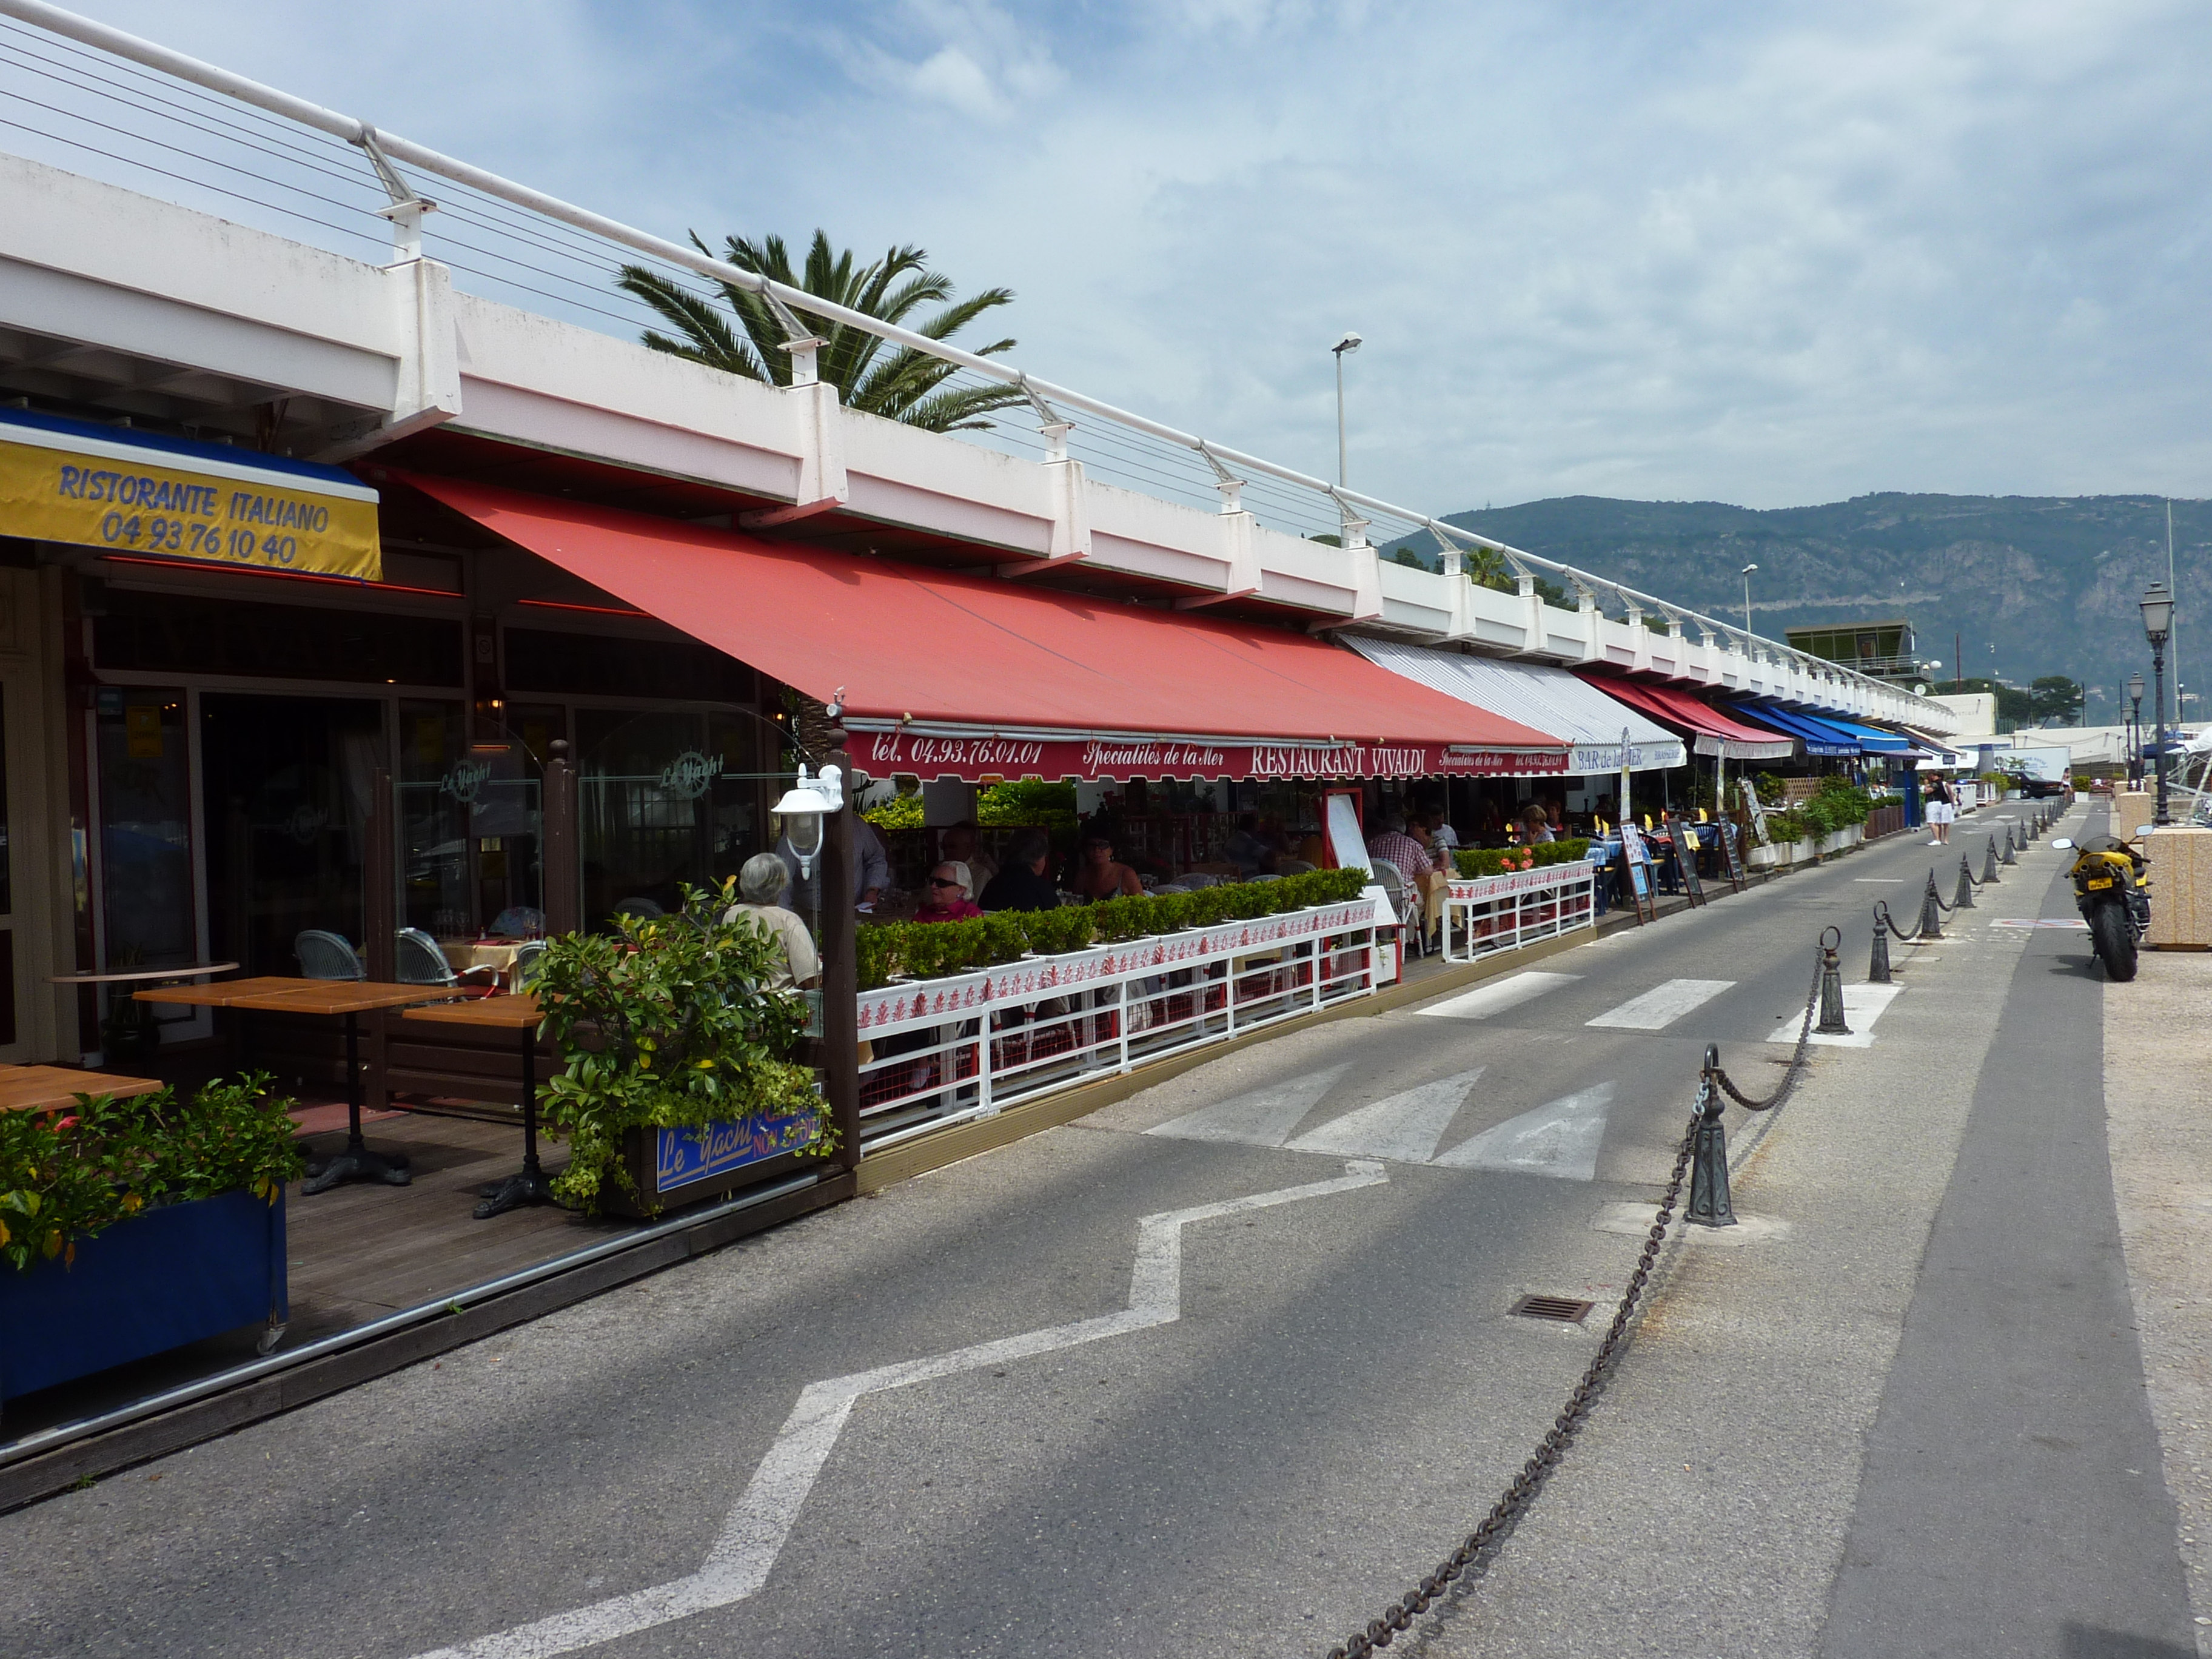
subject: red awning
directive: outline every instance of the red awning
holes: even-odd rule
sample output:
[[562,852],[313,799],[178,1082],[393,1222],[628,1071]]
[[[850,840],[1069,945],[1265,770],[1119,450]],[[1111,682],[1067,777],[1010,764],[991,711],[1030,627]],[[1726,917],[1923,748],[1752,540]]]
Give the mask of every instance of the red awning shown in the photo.
[[1564,772],[1568,761],[1562,739],[1404,680],[1333,644],[1273,629],[1167,611],[885,560],[766,542],[745,535],[442,477],[394,475],[516,544],[812,697],[827,702],[842,688],[857,763],[870,773],[968,777],[1376,777]]
[[1796,744],[1773,732],[1736,721],[1686,689],[1606,677],[1584,676],[1607,693],[1660,719],[1690,730],[1696,752],[1740,760],[1769,760],[1786,758],[1795,753]]

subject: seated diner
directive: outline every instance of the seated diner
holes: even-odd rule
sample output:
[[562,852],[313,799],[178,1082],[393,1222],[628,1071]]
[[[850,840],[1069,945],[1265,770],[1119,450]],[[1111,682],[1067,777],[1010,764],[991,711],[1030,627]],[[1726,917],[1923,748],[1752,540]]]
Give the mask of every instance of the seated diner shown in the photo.
[[965,920],[981,916],[984,912],[970,899],[971,872],[964,861],[949,860],[936,865],[927,879],[927,889],[912,919],[917,923],[936,923]]

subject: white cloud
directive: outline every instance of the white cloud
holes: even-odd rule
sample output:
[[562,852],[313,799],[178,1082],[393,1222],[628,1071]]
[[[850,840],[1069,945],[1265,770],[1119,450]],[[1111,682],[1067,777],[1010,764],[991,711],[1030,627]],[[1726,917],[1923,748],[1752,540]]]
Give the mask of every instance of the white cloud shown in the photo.
[[980,0],[906,0],[896,7],[489,3],[462,7],[398,0],[376,12],[193,0],[81,0],[96,13],[660,232],[830,234],[862,250],[915,240],[964,288],[1014,286],[1019,362],[1038,374],[1317,473],[1334,462],[1330,343],[1348,325],[1368,339],[1349,367],[1354,482],[1433,510],[1572,491],[1784,504],[1882,489],[2212,491],[2205,404],[2212,115],[2195,82],[2212,42],[2212,14],[2179,4],[1937,0],[1859,6],[1433,4],[1243,0],[1019,10]]

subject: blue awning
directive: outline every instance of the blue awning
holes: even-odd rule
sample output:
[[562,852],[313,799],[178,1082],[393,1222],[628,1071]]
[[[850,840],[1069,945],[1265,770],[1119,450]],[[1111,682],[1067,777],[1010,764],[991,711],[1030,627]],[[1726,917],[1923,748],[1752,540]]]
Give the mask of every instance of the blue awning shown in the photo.
[[1814,716],[1760,702],[1740,702],[1733,706],[1744,715],[1774,730],[1802,740],[1806,755],[1811,757],[1850,757],[1861,754],[1861,745],[1854,735]]
[[1823,713],[1816,718],[1855,737],[1864,752],[1871,754],[1904,754],[1911,752],[1916,745],[1906,737],[1838,715]]

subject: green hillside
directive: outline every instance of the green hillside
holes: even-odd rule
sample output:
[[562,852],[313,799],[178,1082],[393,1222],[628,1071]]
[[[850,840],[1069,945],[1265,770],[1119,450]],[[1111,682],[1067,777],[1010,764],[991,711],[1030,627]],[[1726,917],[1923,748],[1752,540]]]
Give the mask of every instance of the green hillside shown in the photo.
[[[1577,495],[1449,516],[1450,522],[1722,617],[1741,620],[1743,564],[1760,566],[1753,578],[1753,626],[1776,638],[1786,626],[1906,617],[1916,626],[1921,655],[1982,673],[2023,684],[2040,673],[2067,672],[2094,688],[2118,688],[2132,671],[2150,666],[2136,605],[2145,584],[2166,572],[2165,502],[2155,497],[2036,498],[1880,494],[1822,506],[1758,511],[1717,502],[1647,502]],[[2178,629],[2185,682],[2212,687],[2212,614],[2204,597],[2212,570],[2212,502],[2178,500],[2173,506],[2176,556],[2182,601]],[[2110,719],[2112,702],[2092,696],[2088,719]],[[1399,543],[1433,566],[1433,543]]]

